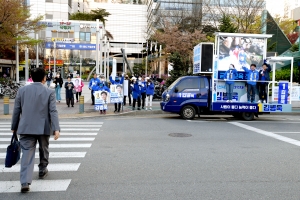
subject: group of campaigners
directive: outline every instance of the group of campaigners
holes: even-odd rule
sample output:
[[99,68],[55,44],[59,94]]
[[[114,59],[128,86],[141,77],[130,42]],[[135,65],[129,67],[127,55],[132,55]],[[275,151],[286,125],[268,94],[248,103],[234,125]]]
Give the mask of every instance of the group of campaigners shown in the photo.
[[[67,80],[64,84],[63,79],[60,75],[60,73],[56,73],[55,77],[52,71],[49,71],[46,75],[46,80],[47,86],[55,89],[56,102],[60,103],[61,99],[61,90],[63,87],[64,85],[66,96],[66,103],[69,108],[71,104],[72,107],[74,107],[74,94],[76,98],[76,102],[78,102],[78,99],[82,92],[82,88],[84,87],[84,83],[83,82],[78,75],[74,82],[71,81],[71,77],[69,75]],[[29,80],[28,80],[29,82],[31,81]],[[51,84],[52,81],[52,86]]]
[[[248,103],[255,103],[255,96],[258,90],[259,96],[259,101],[256,103],[267,103],[267,96],[268,98],[267,87],[268,83],[270,80],[270,76],[271,66],[267,62],[265,59],[261,70],[256,70],[256,66],[255,64],[251,64],[249,69],[245,67],[242,67],[245,72],[246,72],[247,78],[246,86],[247,88],[247,99]],[[234,81],[238,78],[238,73],[233,64],[230,64],[229,69],[225,72],[224,77],[226,87],[226,91],[228,99],[227,102],[232,102],[232,98],[234,85]]]
[[[131,106],[134,111],[137,103],[137,110],[145,109],[146,110],[152,110],[152,101],[154,93],[154,84],[152,80],[148,77],[143,76],[133,77],[130,79],[128,75],[116,76],[114,78],[111,76],[109,77],[111,85],[109,86],[107,82],[104,77],[97,78],[97,74],[94,74],[94,77],[90,80],[89,84],[89,88],[91,91],[92,105],[95,105],[95,92],[98,91],[111,92],[110,88],[114,88],[119,97],[123,98],[116,102],[114,102],[115,109],[114,112],[120,112],[122,102],[125,107],[126,103],[127,96],[129,101],[129,106]],[[100,114],[105,114],[105,109],[100,109]],[[101,93],[101,96],[104,95],[104,93]],[[106,94],[104,98],[106,98]],[[132,101],[133,98],[133,103]]]

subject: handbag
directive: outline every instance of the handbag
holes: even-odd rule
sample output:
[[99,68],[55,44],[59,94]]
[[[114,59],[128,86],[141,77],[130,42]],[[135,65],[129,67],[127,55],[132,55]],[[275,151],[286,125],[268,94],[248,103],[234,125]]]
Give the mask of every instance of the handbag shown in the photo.
[[9,146],[7,148],[5,163],[5,167],[8,168],[10,168],[18,162],[20,158],[21,149],[20,142],[19,143],[18,138],[16,132],[14,132],[12,136],[11,142]]
[[76,95],[76,91],[74,87],[72,91],[74,95],[75,93]]

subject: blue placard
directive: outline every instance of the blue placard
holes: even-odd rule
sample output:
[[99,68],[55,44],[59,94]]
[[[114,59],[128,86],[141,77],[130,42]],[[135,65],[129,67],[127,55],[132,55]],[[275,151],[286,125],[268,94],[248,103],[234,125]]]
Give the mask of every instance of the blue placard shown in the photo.
[[218,103],[213,103],[212,109],[215,111],[230,111],[247,112],[258,112],[258,106],[257,104],[249,103],[235,103],[217,102]]
[[281,104],[287,104],[288,100],[288,82],[279,82],[278,98],[278,103]]
[[[236,80],[247,80],[247,76],[246,72],[242,71],[238,71],[238,75]],[[224,79],[224,75],[226,71],[218,71],[218,79]]]

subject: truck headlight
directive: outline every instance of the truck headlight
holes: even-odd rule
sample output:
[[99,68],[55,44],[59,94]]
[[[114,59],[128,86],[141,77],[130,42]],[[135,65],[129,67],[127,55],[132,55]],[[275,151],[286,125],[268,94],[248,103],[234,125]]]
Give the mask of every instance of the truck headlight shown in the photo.
[[168,94],[166,94],[165,102],[166,100],[166,102],[170,100],[170,95]]

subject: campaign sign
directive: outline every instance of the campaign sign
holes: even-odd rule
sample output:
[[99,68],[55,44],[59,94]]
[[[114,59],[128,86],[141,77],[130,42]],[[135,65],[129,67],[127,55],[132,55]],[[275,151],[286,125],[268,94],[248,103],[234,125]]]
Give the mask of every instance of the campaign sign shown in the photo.
[[123,103],[123,85],[119,84],[115,85],[111,85],[110,88],[111,93],[110,94],[110,102],[113,103]]
[[269,105],[264,105],[264,111],[266,112],[270,111]]
[[94,94],[95,100],[95,104],[94,109],[97,110],[107,110],[107,104],[108,104],[110,99],[109,96],[110,96],[108,92],[106,91],[95,91]]
[[287,104],[288,100],[288,82],[279,82],[278,98],[278,103],[281,104]]
[[257,104],[249,103],[229,103],[223,102],[225,103],[218,102],[214,102],[212,108],[215,111],[230,111],[247,112],[258,112],[258,106]]

